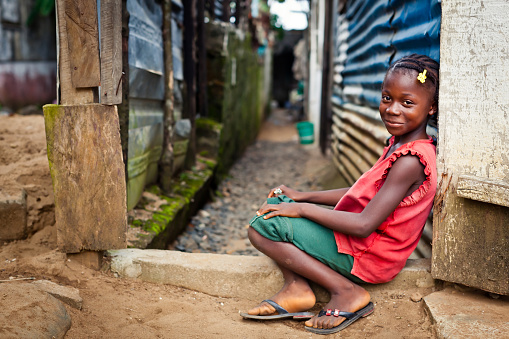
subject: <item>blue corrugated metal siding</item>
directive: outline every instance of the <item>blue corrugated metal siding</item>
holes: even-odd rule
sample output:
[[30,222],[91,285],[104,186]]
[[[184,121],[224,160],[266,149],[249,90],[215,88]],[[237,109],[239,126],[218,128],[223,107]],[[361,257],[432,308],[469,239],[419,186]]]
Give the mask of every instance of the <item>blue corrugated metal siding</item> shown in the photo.
[[391,41],[394,29],[389,25],[394,12],[388,6],[388,0],[362,1],[351,0],[347,3],[346,18],[349,24],[348,28],[349,34],[347,41],[347,57],[343,73],[344,101],[359,104],[364,104],[378,100],[378,92],[392,54]]
[[392,44],[395,48],[396,54],[393,59],[395,61],[408,54],[415,53],[427,55],[439,62],[439,39],[441,16],[441,6],[439,0],[426,1],[416,0],[411,1],[407,0],[393,0],[390,5],[395,9],[395,15],[392,24],[396,31],[393,38]]
[[366,105],[374,108],[378,107],[381,85],[386,70],[392,62],[406,55],[413,53],[425,54],[437,60],[439,59],[439,34],[441,10],[439,0],[428,1],[416,0],[411,1],[405,0],[373,0],[369,1],[351,0],[346,3],[346,14],[343,20],[348,21],[347,56],[341,75],[342,81],[342,95],[336,101]]

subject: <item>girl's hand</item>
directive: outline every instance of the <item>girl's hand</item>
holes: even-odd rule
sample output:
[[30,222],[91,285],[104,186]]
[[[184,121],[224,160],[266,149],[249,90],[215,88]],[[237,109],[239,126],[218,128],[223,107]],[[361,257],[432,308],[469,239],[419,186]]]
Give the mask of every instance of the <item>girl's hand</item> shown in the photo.
[[263,206],[255,213],[259,216],[267,214],[262,218],[267,219],[271,218],[275,216],[283,216],[295,218],[301,217],[301,204],[295,203],[282,203],[278,204],[267,204]]
[[302,193],[298,191],[290,188],[284,185],[279,185],[278,187],[272,188],[270,192],[269,193],[268,198],[275,197],[279,195],[284,195],[291,199],[298,202],[299,194]]

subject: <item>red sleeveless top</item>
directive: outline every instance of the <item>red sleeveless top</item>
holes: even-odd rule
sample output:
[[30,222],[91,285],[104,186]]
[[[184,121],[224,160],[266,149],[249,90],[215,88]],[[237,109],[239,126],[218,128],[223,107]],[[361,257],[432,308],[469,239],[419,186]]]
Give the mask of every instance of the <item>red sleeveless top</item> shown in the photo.
[[383,154],[371,169],[362,175],[340,200],[334,209],[356,213],[360,213],[381,188],[392,165],[399,157],[410,154],[419,157],[421,162],[425,167],[424,172],[427,179],[409,196],[405,197],[390,216],[370,235],[366,239],[334,232],[339,252],[353,256],[354,262],[351,273],[369,283],[382,283],[390,281],[401,271],[410,255],[416,247],[421,236],[424,225],[432,207],[437,185],[436,154],[436,149],[431,140],[418,140],[402,145],[385,159],[383,159],[394,142],[394,137],[392,137],[389,146],[385,148]]

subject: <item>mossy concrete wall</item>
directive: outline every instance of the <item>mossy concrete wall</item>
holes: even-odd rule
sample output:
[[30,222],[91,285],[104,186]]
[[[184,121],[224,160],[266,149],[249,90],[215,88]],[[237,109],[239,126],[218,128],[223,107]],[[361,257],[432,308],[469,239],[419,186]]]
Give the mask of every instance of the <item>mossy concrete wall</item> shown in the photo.
[[234,162],[255,139],[258,133],[268,105],[269,96],[265,87],[268,80],[264,77],[267,58],[258,56],[256,49],[253,49],[250,36],[225,23],[206,23],[207,64],[209,117],[196,119],[196,147],[198,160],[193,168],[183,172],[174,179],[170,191],[164,194],[157,186],[147,188],[137,206],[129,212],[128,247],[165,249],[185,228],[189,219],[208,199],[211,186],[218,183]]
[[206,24],[207,64],[209,111],[209,118],[221,123],[222,129],[218,155],[218,164],[216,173],[219,178],[225,174],[233,163],[256,138],[262,122],[269,98],[264,93],[264,60],[253,47],[250,35],[240,31],[227,24],[211,22]]

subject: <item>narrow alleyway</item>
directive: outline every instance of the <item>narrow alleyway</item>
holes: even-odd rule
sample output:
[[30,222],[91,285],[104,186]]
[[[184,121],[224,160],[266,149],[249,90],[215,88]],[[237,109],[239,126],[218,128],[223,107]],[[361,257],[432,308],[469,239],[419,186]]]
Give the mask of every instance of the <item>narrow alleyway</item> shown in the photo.
[[250,243],[247,237],[247,229],[249,221],[267,196],[270,188],[283,184],[299,190],[315,190],[320,188],[319,179],[319,173],[332,165],[319,151],[316,146],[300,145],[292,113],[285,109],[275,109],[264,123],[256,142],[248,148],[242,158],[237,161],[231,169],[228,177],[224,179],[218,188],[214,200],[206,204],[198,214],[194,216],[185,231],[168,249],[189,252],[195,252],[218,253],[240,255],[261,255]]
[[[0,245],[0,288],[15,288],[19,290],[30,287],[32,282],[14,280],[19,279],[49,280],[63,287],[72,288],[82,299],[84,306],[80,309],[64,305],[73,323],[65,338],[98,338],[121,337],[150,338],[285,338],[319,337],[306,332],[302,323],[290,320],[271,322],[247,321],[238,315],[269,295],[262,295],[256,300],[218,297],[180,287],[118,278],[110,271],[96,271],[85,267],[57,250],[57,232],[47,206],[52,199],[51,183],[47,160],[42,116],[26,117],[0,117],[0,133],[1,159],[5,162],[3,180],[11,179],[27,188],[31,228],[35,233],[29,238]],[[298,189],[320,188],[319,180],[332,164],[314,146],[299,145],[293,122],[285,110],[276,110],[264,125],[257,141],[234,166],[218,190],[222,194],[204,207],[202,212],[192,220],[192,224],[174,246],[185,246],[180,250],[240,254],[257,253],[247,243],[245,227],[271,187],[282,183]],[[376,306],[374,314],[353,325],[335,336],[391,338],[433,338],[432,326],[421,302],[413,302],[410,297],[416,290],[423,295],[429,294],[431,289],[387,290],[383,288],[372,292],[372,299]],[[2,302],[12,308],[5,307],[5,312],[11,312],[16,307],[22,308],[26,313],[19,311],[3,323],[19,323],[24,328],[39,326],[49,327],[45,318],[38,312],[42,310],[42,304],[24,308],[21,298],[5,292]],[[317,312],[323,305],[317,304],[312,311]]]

